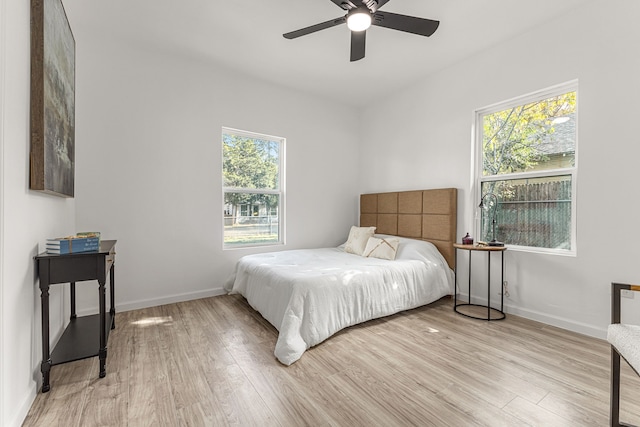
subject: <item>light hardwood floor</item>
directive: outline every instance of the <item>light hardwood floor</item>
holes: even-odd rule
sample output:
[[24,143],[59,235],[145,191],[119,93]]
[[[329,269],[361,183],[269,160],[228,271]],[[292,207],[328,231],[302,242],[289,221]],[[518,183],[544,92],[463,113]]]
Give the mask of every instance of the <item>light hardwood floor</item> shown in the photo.
[[[286,368],[272,356],[278,333],[239,296],[223,296],[116,314],[116,327],[109,339],[106,378],[97,379],[98,359],[94,358],[52,367],[50,393],[39,393],[23,426],[225,426],[479,426],[604,426],[608,424],[609,397],[609,347],[606,342],[509,315],[505,321],[491,322],[468,319],[453,312],[451,299],[346,329],[305,353],[299,361]],[[639,380],[623,362],[622,391],[623,420],[640,425]]]

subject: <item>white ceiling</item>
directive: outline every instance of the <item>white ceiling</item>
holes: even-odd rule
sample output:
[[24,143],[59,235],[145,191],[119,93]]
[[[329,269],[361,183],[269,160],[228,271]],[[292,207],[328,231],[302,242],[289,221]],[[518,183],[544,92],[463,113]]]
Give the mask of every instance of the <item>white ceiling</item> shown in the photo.
[[350,34],[345,24],[292,40],[284,39],[281,34],[345,15],[344,11],[329,0],[277,0],[261,1],[229,0],[224,2],[212,0],[112,0],[105,1],[63,0],[76,40],[88,31],[98,32],[108,37],[123,37],[129,42],[197,57],[264,80],[357,106],[390,94],[434,72],[564,14],[591,0],[391,0],[380,10],[442,21],[438,30],[429,38],[373,26],[367,33],[366,58],[353,63],[349,61]]

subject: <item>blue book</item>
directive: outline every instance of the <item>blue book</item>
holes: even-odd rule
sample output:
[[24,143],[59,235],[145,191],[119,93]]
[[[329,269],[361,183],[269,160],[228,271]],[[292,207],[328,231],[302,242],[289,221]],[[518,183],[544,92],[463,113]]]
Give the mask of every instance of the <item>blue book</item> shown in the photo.
[[86,252],[99,250],[100,241],[99,237],[83,237],[79,238],[75,237],[65,238],[47,239],[46,248],[46,252],[50,254],[65,254]]

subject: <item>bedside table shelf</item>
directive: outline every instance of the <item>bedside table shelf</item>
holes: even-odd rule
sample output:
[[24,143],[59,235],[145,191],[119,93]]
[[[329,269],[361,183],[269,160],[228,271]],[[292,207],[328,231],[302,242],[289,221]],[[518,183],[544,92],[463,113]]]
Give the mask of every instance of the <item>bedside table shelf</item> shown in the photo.
[[[504,312],[504,292],[501,292],[500,305],[499,309],[491,306],[491,253],[498,252],[501,254],[501,287],[504,282],[504,252],[508,249],[503,246],[479,246],[459,244],[453,244],[455,251],[455,278],[454,301],[454,311],[464,316],[476,319],[489,321],[496,320],[503,320],[507,316]],[[471,303],[471,279],[472,273],[471,256],[473,252],[487,252],[487,305]],[[469,251],[468,286],[468,302],[458,302],[458,250]],[[483,313],[486,309],[486,315]]]
[[[52,366],[60,364],[97,356],[100,349],[100,334],[98,333],[100,326],[100,314],[72,318],[69,324],[53,350],[50,357]],[[106,341],[114,323],[115,316],[110,313],[106,313],[105,331]]]

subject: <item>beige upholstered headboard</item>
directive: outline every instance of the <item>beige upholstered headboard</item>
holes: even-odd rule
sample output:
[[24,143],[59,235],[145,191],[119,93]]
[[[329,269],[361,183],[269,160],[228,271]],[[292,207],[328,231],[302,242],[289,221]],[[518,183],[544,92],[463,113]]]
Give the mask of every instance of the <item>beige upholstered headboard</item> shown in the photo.
[[376,226],[376,233],[393,235],[424,240],[431,242],[439,249],[451,268],[455,268],[455,259],[453,245],[456,241],[457,223],[457,189],[453,188],[437,189],[397,192],[366,194],[360,195],[360,226]]

